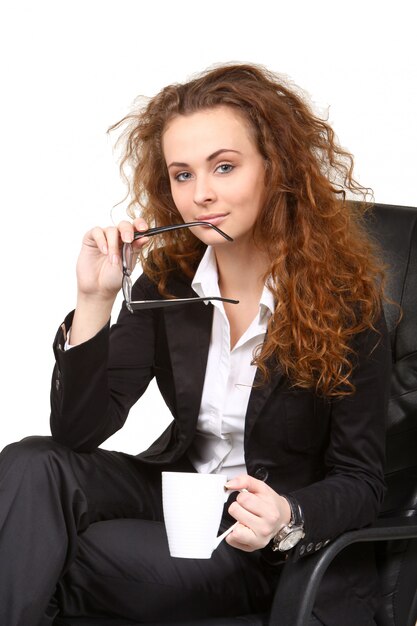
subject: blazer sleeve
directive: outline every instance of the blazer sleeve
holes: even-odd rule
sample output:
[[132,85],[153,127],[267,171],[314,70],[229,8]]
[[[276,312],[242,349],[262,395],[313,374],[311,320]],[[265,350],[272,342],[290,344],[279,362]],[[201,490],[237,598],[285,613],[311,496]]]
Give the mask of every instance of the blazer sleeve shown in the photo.
[[[153,310],[139,311],[132,315],[123,305],[116,324],[110,328],[110,322],[91,339],[66,351],[64,347],[67,330],[71,327],[73,312],[68,315],[58,331],[53,345],[56,361],[52,376],[50,425],[53,438],[74,450],[85,452],[91,451],[122,427],[132,406],[145,391],[154,374],[155,314]],[[134,299],[143,299],[159,297],[154,293],[150,294],[151,286],[143,275],[134,286]]]
[[321,480],[291,493],[300,503],[304,514],[306,535],[297,546],[296,552],[298,556],[306,555],[318,549],[345,531],[363,527],[373,523],[381,507],[385,491],[384,475],[386,418],[391,376],[391,353],[385,320],[382,315],[375,330],[366,330],[355,337],[353,346],[357,356],[352,380],[356,390],[354,394],[331,401],[330,432],[325,457],[326,476]]

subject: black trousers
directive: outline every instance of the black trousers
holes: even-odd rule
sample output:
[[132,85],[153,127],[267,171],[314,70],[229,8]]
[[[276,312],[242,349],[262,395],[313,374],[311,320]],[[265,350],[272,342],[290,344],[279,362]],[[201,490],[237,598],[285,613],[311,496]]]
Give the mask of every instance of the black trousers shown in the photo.
[[[208,561],[170,558],[162,519],[161,470],[168,468],[149,466],[133,456],[98,449],[92,453],[76,453],[46,437],[29,437],[4,449],[0,456],[0,624],[6,626],[49,626],[57,614],[68,616],[117,616],[142,622],[165,622],[203,617],[225,616],[255,612],[269,605],[275,576],[261,558],[259,552],[247,553],[232,548],[224,541]],[[168,469],[192,471],[188,461]],[[225,528],[231,523],[226,513],[224,520]]]

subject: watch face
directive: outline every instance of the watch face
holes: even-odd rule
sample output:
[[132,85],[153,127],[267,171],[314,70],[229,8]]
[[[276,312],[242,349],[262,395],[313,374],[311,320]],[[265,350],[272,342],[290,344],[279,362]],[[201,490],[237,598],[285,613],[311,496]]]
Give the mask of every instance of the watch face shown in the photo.
[[279,551],[286,551],[291,549],[303,538],[304,534],[304,530],[301,528],[294,528],[279,544]]

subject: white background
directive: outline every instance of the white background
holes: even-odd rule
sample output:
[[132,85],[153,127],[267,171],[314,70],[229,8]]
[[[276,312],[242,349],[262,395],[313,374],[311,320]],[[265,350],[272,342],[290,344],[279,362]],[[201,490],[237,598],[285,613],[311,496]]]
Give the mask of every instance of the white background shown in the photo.
[[[160,0],[39,0],[35,1],[3,0],[0,11],[1,106],[0,239],[1,301],[0,305],[1,385],[0,447],[25,435],[49,433],[49,388],[53,359],[51,346],[56,329],[75,302],[75,264],[83,233],[95,224],[108,224],[110,209],[122,198],[124,191],[106,129],[128,112],[137,94],[153,95],[166,84],[181,81],[215,63],[233,61],[260,63],[287,75],[308,92],[319,111],[327,112],[341,143],[355,155],[359,182],[373,188],[378,202],[416,205],[417,83],[415,20],[411,12],[415,2],[358,0],[343,2],[320,0],[237,0],[201,2],[197,0],[168,1]],[[136,453],[145,448],[170,418],[153,387],[132,411],[125,427],[104,446]]]

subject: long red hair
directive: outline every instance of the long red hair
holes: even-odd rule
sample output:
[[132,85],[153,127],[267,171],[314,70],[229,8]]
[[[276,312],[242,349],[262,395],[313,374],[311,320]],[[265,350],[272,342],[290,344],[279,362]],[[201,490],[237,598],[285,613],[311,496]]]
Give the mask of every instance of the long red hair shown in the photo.
[[[258,149],[265,161],[265,200],[254,230],[254,239],[257,245],[268,252],[270,265],[266,276],[275,295],[276,309],[270,320],[265,341],[258,349],[254,361],[266,378],[272,366],[280,368],[295,386],[315,389],[318,393],[329,396],[349,394],[355,391],[350,379],[354,364],[351,341],[355,334],[373,326],[381,310],[383,273],[376,249],[366,233],[363,217],[368,206],[365,201],[369,191],[354,180],[352,156],[338,144],[334,132],[327,122],[314,114],[303,94],[281,77],[258,65],[234,64],[214,68],[185,83],[167,86],[137,111],[127,116],[111,128],[125,128],[121,169],[127,176],[132,210],[139,206],[141,214],[151,226],[178,223],[180,217],[172,199],[168,174],[162,150],[162,136],[168,122],[174,117],[218,106],[230,106],[244,116],[252,130]],[[187,228],[164,235],[163,247],[152,241],[152,255],[141,258],[144,271],[156,282],[161,293],[166,293],[167,280],[173,268],[179,268],[191,278],[206,248]]]

